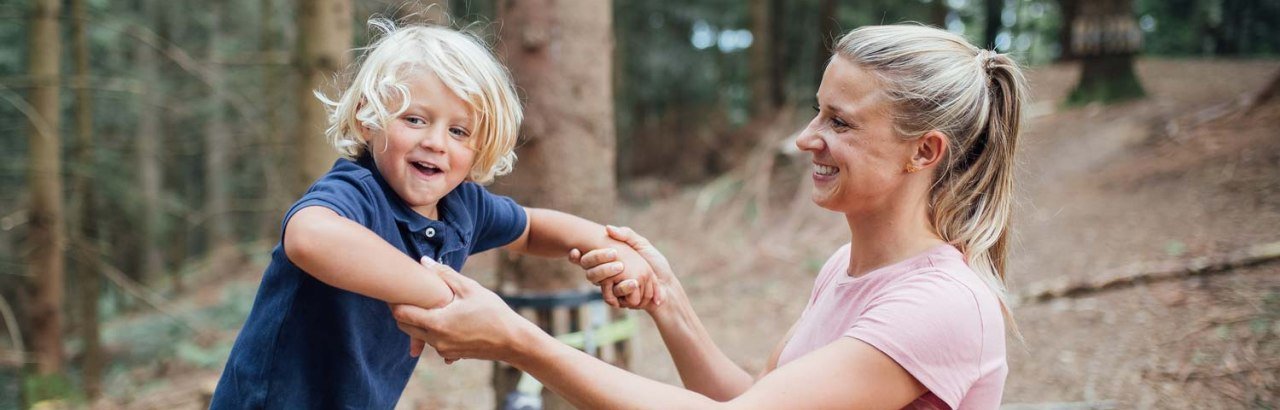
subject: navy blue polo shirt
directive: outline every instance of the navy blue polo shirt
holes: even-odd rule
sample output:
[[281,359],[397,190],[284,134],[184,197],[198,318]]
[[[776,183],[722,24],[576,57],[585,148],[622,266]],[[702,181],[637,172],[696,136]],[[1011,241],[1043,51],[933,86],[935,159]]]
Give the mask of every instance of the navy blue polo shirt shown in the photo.
[[[418,359],[408,356],[409,338],[398,329],[386,302],[326,285],[293,264],[285,254],[282,244],[275,247],[250,313],[235,343],[212,400],[211,408],[335,408],[390,409],[396,405]],[[425,255],[460,271],[467,256],[510,243],[522,234],[528,220],[522,208],[509,198],[492,194],[476,183],[464,182],[441,199],[438,206],[440,220],[432,220],[412,211],[384,181],[368,156],[357,161],[341,159],[296,202],[285,216],[284,225],[296,211],[309,206],[323,206],[366,227],[416,261]]]

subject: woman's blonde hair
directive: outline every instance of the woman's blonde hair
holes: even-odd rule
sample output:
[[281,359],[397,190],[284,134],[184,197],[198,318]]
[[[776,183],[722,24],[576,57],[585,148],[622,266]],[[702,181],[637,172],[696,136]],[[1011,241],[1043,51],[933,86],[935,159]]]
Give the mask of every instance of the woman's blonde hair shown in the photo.
[[1014,154],[1019,131],[1022,100],[1026,94],[1023,74],[1016,62],[1008,56],[973,46],[960,36],[932,27],[905,24],[857,28],[843,36],[836,47],[834,58],[844,58],[873,73],[894,105],[894,129],[903,138],[914,139],[936,129],[948,136],[949,146],[930,193],[930,216],[938,234],[965,254],[969,264],[994,290],[1008,315],[1005,281],[1013,191]]
[[371,44],[365,47],[350,85],[334,100],[318,91],[314,93],[329,109],[329,125],[325,133],[332,145],[345,157],[354,158],[364,155],[369,148],[361,134],[362,127],[380,133],[392,120],[408,110],[410,99],[408,81],[424,72],[433,73],[459,98],[467,103],[473,116],[472,148],[478,151],[468,178],[479,183],[488,183],[496,176],[511,172],[516,159],[514,149],[523,114],[520,104],[509,74],[480,39],[472,35],[441,26],[417,25],[398,27],[389,19],[375,18],[369,21],[370,27],[379,33]]

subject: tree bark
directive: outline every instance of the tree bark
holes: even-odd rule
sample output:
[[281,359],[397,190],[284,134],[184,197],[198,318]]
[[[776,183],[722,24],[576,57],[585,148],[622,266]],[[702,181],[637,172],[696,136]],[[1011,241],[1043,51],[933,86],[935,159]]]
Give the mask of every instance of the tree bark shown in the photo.
[[946,29],[946,18],[950,12],[950,8],[946,0],[933,0],[930,13],[930,24],[936,27]]
[[298,124],[292,150],[299,156],[293,163],[296,169],[293,187],[294,194],[300,194],[316,179],[330,168],[336,155],[324,136],[324,131],[327,125],[327,113],[324,106],[313,95],[314,91],[321,90],[332,96],[335,76],[351,62],[348,51],[352,44],[352,9],[351,0],[299,0],[297,4],[298,38],[298,74],[302,80],[297,89],[296,97]]
[[84,0],[71,0],[73,52],[76,87],[75,96],[76,142],[73,156],[76,169],[71,175],[73,197],[77,198],[74,213],[77,217],[73,231],[78,233],[75,237],[73,251],[84,256],[76,259],[74,275],[77,279],[78,293],[79,335],[83,342],[82,383],[85,396],[91,400],[97,398],[101,391],[101,376],[104,365],[99,329],[97,305],[100,295],[99,273],[102,263],[98,248],[99,231],[96,213],[96,191],[94,182],[95,156],[93,152],[93,118],[92,91],[87,87],[90,69],[89,52],[86,29],[88,18]]
[[[142,264],[142,274],[137,279],[144,283],[157,283],[163,274],[163,257],[159,241],[162,217],[160,199],[162,188],[162,174],[158,151],[160,143],[160,117],[164,110],[162,95],[155,84],[160,77],[158,52],[150,45],[138,41],[136,57],[141,87],[141,97],[138,101],[138,127],[135,151],[142,205],[140,222],[141,245],[139,249]],[[140,11],[144,21],[158,21],[155,0],[140,0]]]
[[[1000,30],[1003,26],[1002,17],[1004,6],[1004,0],[985,0],[985,20],[984,41],[980,47],[991,49],[995,49],[996,38]],[[941,2],[946,0],[937,0]]]
[[[262,205],[265,210],[260,217],[260,234],[264,239],[271,241],[279,237],[281,215],[289,204],[287,193],[293,189],[285,183],[281,175],[292,174],[282,163],[281,158],[283,142],[280,136],[291,134],[286,131],[282,113],[283,107],[281,99],[282,82],[281,67],[276,64],[262,64],[262,96],[264,103],[266,127],[260,137],[263,147],[259,152],[261,159],[263,188]],[[276,29],[275,16],[275,0],[259,0],[259,51],[265,55],[288,52],[284,49],[278,49],[280,32]]]
[[[552,208],[597,221],[612,220],[616,198],[615,171],[615,129],[610,67],[613,44],[611,2],[595,0],[506,0],[498,6],[499,52],[511,69],[516,84],[527,103],[516,172],[499,180],[497,189],[527,206]],[[582,288],[586,284],[580,271],[561,261],[520,257],[505,260],[499,274],[503,291],[559,291]],[[497,364],[493,378],[499,405],[514,386],[518,372]],[[561,399],[548,397],[548,408],[568,407]]]
[[400,6],[396,13],[396,16],[400,23],[422,23],[436,25],[447,25],[451,24],[448,1],[446,0],[421,0],[407,2]]
[[1058,58],[1059,62],[1073,61],[1077,57],[1072,50],[1073,38],[1072,34],[1077,14],[1077,6],[1080,0],[1058,0],[1060,15],[1060,25],[1058,33],[1058,40],[1060,51]]
[[759,118],[775,112],[783,103],[783,89],[776,48],[777,28],[779,21],[776,17],[780,9],[776,0],[751,0],[750,7],[753,41],[749,51],[750,73],[750,84],[752,92],[751,110],[753,117]]
[[28,118],[28,130],[30,155],[29,182],[31,193],[28,238],[29,248],[26,259],[33,297],[29,310],[36,374],[41,376],[54,375],[62,372],[64,367],[62,324],[63,316],[61,309],[64,289],[64,221],[61,178],[60,141],[59,63],[62,45],[58,19],[61,6],[60,0],[35,0],[29,27],[29,75],[33,82],[28,99],[33,111]]
[[205,190],[203,218],[209,248],[210,268],[215,276],[220,276],[228,271],[235,257],[235,249],[229,217],[229,197],[228,176],[229,148],[231,141],[226,120],[226,98],[225,70],[222,64],[221,49],[225,40],[224,21],[226,9],[229,5],[227,0],[212,0],[206,3],[209,8],[211,22],[208,47],[206,56],[208,81],[211,85],[209,114],[207,118],[204,143],[205,162],[204,167],[204,186]]
[[1078,10],[1072,29],[1072,52],[1081,58],[1081,76],[1069,99],[1072,104],[1096,102],[1108,103],[1141,98],[1145,93],[1134,70],[1133,57],[1140,50],[1142,34],[1135,21],[1131,2],[1127,0],[1077,0]]
[[833,52],[834,45],[840,34],[838,31],[838,3],[834,0],[820,0],[819,19],[819,23],[818,27],[820,39],[818,52],[815,61],[815,77],[820,83],[830,58]]

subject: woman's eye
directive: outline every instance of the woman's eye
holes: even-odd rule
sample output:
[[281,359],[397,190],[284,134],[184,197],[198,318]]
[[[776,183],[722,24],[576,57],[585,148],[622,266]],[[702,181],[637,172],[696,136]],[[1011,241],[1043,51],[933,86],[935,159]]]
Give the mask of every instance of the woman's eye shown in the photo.
[[832,117],[831,122],[834,128],[840,129],[844,129],[851,128],[849,124],[837,117]]

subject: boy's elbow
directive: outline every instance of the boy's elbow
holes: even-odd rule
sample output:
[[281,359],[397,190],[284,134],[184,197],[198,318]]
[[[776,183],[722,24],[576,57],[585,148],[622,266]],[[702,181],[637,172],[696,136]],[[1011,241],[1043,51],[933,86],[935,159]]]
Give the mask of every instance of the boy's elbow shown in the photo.
[[322,237],[318,232],[322,222],[307,208],[296,213],[286,225],[282,241],[283,248],[288,259],[296,265],[305,265],[315,253],[318,246],[316,238]]

